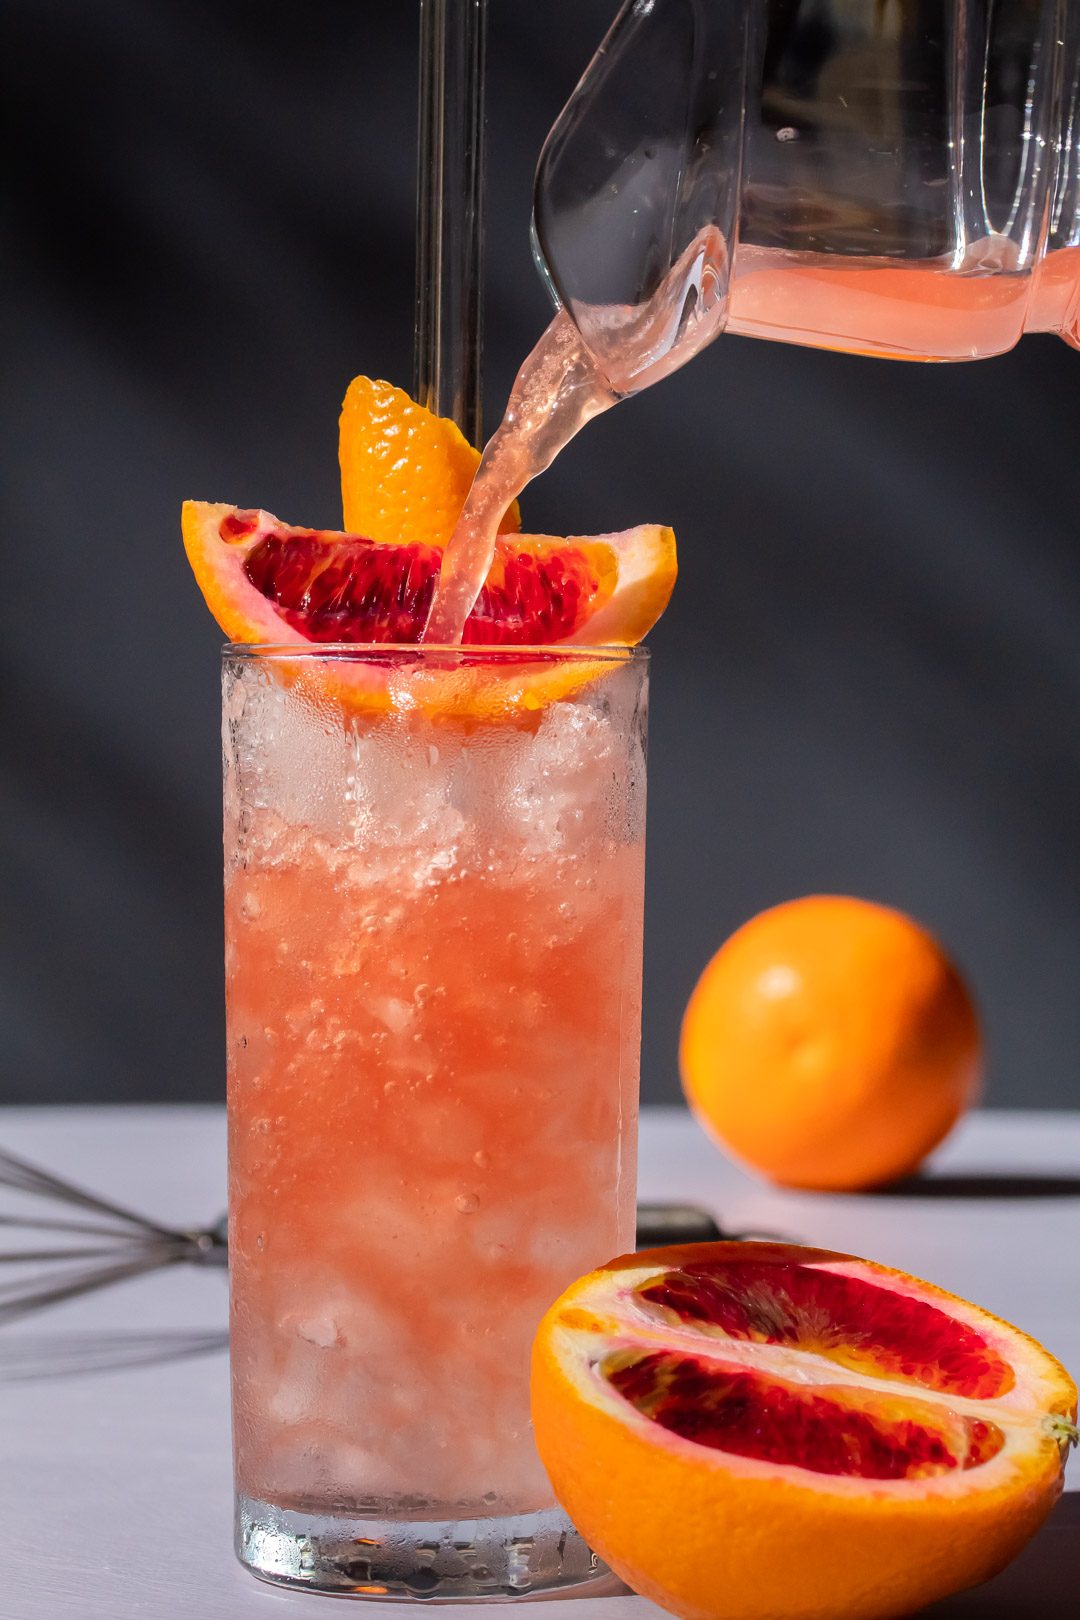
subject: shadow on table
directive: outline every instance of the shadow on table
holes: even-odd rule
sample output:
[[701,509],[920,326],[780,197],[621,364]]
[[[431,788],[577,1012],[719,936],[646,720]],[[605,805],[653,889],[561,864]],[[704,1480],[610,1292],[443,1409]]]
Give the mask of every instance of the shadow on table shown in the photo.
[[35,1336],[17,1334],[0,1341],[0,1384],[70,1377],[135,1367],[157,1365],[227,1350],[229,1334],[220,1330],[180,1330],[176,1331],[54,1334]]
[[1080,1492],[1069,1492],[1062,1498],[1048,1521],[1029,1545],[1001,1575],[979,1587],[930,1606],[919,1614],[939,1620],[1048,1620],[1064,1620],[1077,1614],[1077,1594],[1080,1589]]
[[879,1198],[962,1200],[966,1199],[1029,1200],[1080,1197],[1080,1176],[1061,1173],[1052,1174],[997,1172],[976,1172],[944,1173],[912,1176],[886,1186],[872,1189],[861,1195]]

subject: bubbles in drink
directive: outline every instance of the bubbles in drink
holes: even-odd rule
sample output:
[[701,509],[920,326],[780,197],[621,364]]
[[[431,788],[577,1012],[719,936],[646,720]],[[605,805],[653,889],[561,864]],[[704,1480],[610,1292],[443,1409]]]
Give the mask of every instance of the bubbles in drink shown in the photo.
[[285,1504],[397,1500],[415,1484],[417,1455],[434,1501],[476,1501],[485,1490],[522,1512],[551,1503],[550,1488],[530,1448],[506,1445],[507,1434],[528,1432],[528,1346],[542,1310],[576,1274],[631,1243],[643,846],[643,789],[633,681],[617,669],[602,684],[517,723],[456,727],[407,711],[340,715],[336,737],[304,691],[282,684],[248,689],[233,710],[246,736],[245,703],[253,703],[263,749],[280,723],[291,757],[273,782],[236,741],[229,774],[256,788],[237,823],[227,879],[230,1031],[259,1032],[245,1047],[230,1039],[237,1444],[241,1486],[253,1497]]

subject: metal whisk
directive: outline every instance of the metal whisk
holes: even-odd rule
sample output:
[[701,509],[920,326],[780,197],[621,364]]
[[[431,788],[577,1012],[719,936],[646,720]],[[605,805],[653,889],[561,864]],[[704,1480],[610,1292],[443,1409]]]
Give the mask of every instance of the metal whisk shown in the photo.
[[22,1234],[49,1234],[39,1243],[0,1249],[0,1262],[17,1268],[17,1275],[0,1284],[0,1325],[105,1286],[177,1263],[217,1266],[227,1265],[227,1235],[224,1215],[212,1228],[184,1230],[168,1227],[99,1195],[90,1192],[0,1149],[0,1187],[59,1205],[68,1215],[0,1214],[0,1227]]

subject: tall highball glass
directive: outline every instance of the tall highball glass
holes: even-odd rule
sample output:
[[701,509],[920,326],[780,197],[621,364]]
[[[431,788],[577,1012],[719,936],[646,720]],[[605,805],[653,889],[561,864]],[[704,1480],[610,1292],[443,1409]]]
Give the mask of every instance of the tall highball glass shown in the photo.
[[224,658],[225,852],[233,1399],[239,1558],[258,1575],[292,1586],[378,1596],[495,1597],[589,1581],[599,1567],[557,1506],[531,1440],[528,1395],[529,1345],[542,1312],[574,1277],[633,1245],[643,900],[647,655],[643,650],[312,646],[226,648]]

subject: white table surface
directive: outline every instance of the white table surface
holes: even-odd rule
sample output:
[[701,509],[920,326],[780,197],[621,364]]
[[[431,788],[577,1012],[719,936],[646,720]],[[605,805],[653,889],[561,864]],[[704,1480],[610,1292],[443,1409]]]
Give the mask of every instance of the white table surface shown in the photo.
[[[286,1620],[327,1614],[324,1598],[262,1586],[236,1564],[231,1553],[227,1362],[223,1350],[146,1365],[44,1377],[48,1357],[73,1334],[172,1334],[222,1330],[227,1316],[224,1273],[183,1268],[137,1280],[0,1329],[0,1519],[4,1548],[0,1580],[0,1620]],[[932,1279],[1031,1331],[1075,1373],[1080,1369],[1080,1114],[986,1113],[969,1119],[934,1161],[931,1180],[920,1192],[853,1198],[768,1191],[725,1162],[680,1110],[653,1110],[642,1121],[640,1193],[643,1199],[698,1201],[733,1229],[760,1228],[875,1258]],[[223,1114],[215,1108],[0,1109],[0,1146],[164,1220],[184,1227],[211,1223],[222,1209],[225,1180]],[[1035,1542],[1004,1575],[976,1592],[935,1606],[934,1616],[1057,1620],[1080,1615],[1080,1477],[1074,1460],[1067,1495]],[[589,1600],[588,1620],[659,1620],[660,1610],[619,1589]],[[565,1600],[530,1604],[531,1620],[557,1620]],[[31,1200],[0,1191],[0,1210],[30,1212]],[[372,1603],[357,1612],[383,1620],[402,1606]],[[39,1374],[13,1381],[11,1369]]]

